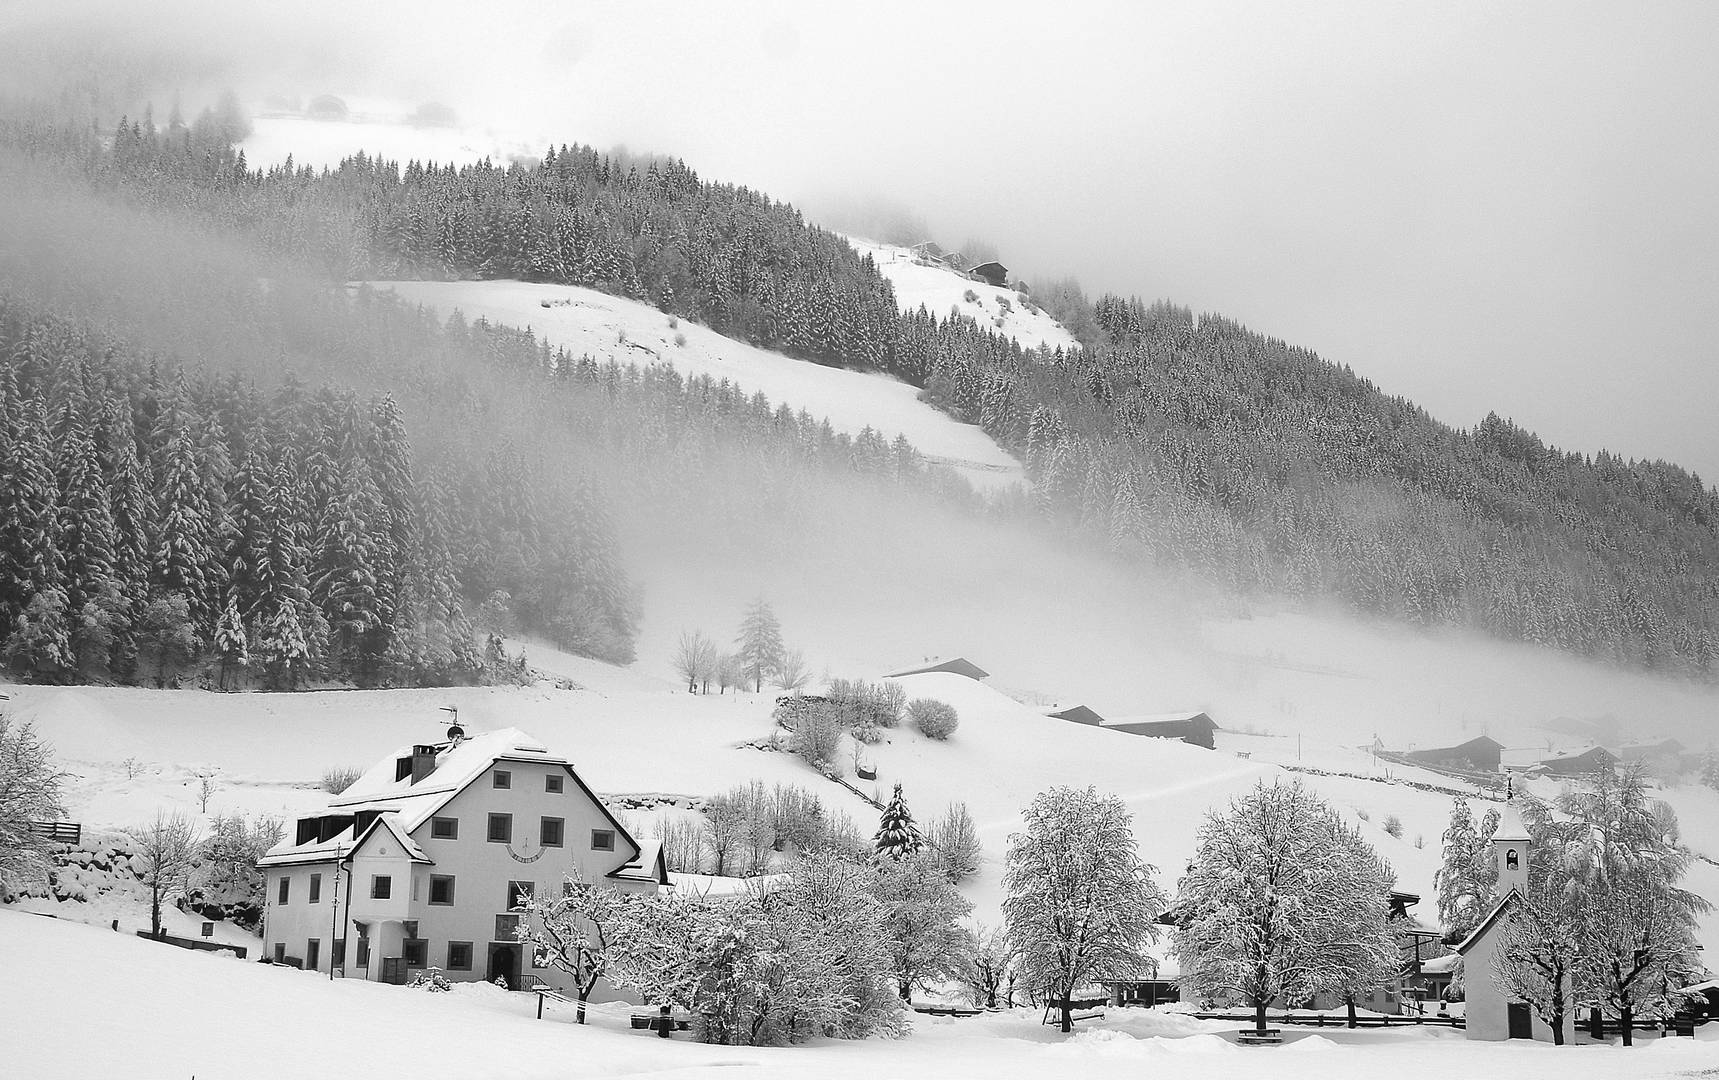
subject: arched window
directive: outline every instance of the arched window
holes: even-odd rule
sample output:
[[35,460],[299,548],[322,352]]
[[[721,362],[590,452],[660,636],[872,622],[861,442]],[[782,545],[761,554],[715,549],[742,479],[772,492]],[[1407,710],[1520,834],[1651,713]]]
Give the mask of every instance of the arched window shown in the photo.
[[1510,870],[1516,870],[1518,867],[1518,852],[1514,849],[1508,849],[1506,855],[1506,867]]

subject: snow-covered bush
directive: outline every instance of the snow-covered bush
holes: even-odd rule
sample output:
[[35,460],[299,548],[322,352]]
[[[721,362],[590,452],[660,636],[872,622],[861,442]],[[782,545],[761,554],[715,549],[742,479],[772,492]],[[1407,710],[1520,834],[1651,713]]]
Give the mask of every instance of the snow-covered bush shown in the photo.
[[793,714],[791,731],[794,737],[794,752],[809,764],[821,771],[831,768],[837,759],[839,747],[844,731],[835,710],[827,705],[815,704],[810,707],[798,710]]
[[420,989],[430,992],[446,992],[452,989],[452,985],[442,972],[440,968],[431,966],[420,970],[414,973],[408,983],[409,987]]
[[1399,815],[1391,814],[1386,817],[1382,826],[1384,831],[1389,835],[1395,838],[1401,838],[1403,833],[1403,825]]
[[638,991],[647,1003],[677,1006],[695,1012],[697,1037],[708,1042],[741,1045],[777,1045],[802,1042],[814,1036],[857,1038],[903,1031],[901,1004],[890,977],[882,908],[868,890],[869,871],[827,853],[813,853],[787,883],[726,901],[707,901],[676,893],[624,897],[624,932],[617,932],[609,948],[609,977],[619,985]]
[[262,815],[250,821],[243,814],[217,815],[208,834],[192,857],[186,880],[184,899],[184,908],[206,918],[226,920],[246,929],[260,924],[265,904],[265,880],[256,861],[283,836],[283,824],[278,818]]
[[340,794],[352,786],[363,774],[363,769],[355,767],[332,767],[325,769],[321,779],[321,786],[324,791],[333,794]]
[[927,737],[939,741],[946,740],[956,730],[959,720],[956,710],[950,704],[934,699],[920,698],[909,703],[907,711],[914,725]]

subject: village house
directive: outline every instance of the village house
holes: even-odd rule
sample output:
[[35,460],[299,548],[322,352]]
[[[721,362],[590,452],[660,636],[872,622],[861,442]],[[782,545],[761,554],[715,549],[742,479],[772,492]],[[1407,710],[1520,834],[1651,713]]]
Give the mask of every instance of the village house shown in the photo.
[[[1462,957],[1467,1038],[1481,1040],[1526,1039],[1553,1041],[1553,1031],[1526,1002],[1510,1000],[1494,979],[1502,964],[1508,927],[1528,887],[1531,837],[1513,798],[1508,798],[1492,843],[1498,874],[1497,886],[1502,896],[1487,917],[1455,950]],[[1573,1003],[1565,1022],[1565,1040],[1569,1042],[1575,1009]]]
[[258,863],[267,879],[263,953],[272,960],[347,977],[404,984],[415,970],[436,966],[452,981],[501,980],[517,990],[537,981],[559,986],[560,973],[534,968],[531,951],[516,939],[520,904],[542,889],[560,890],[567,880],[590,882],[629,892],[653,892],[668,883],[659,844],[638,842],[605,807],[568,761],[516,728],[468,736],[456,725],[441,743],[408,745],[380,761],[318,813],[302,817]]
[[1543,767],[1545,776],[1578,777],[1590,776],[1595,773],[1615,769],[1617,757],[1603,747],[1596,746],[1577,754],[1561,754],[1554,757],[1541,759],[1538,764]]
[[994,287],[1001,288],[1006,287],[1007,279],[1007,271],[1005,266],[999,262],[993,260],[980,263],[967,270],[969,275]]

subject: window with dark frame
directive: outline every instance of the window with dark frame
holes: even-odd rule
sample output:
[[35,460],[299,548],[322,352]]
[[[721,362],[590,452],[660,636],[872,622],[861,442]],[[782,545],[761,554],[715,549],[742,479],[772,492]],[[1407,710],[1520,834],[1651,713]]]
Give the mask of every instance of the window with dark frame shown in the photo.
[[320,939],[308,939],[305,960],[305,970],[316,971],[320,961]]
[[508,883],[506,898],[506,909],[510,911],[517,909],[530,903],[535,889],[535,882],[515,880]]
[[427,952],[427,942],[422,939],[407,939],[402,942],[402,954],[408,968],[425,966],[425,960]]
[[473,943],[466,941],[449,941],[447,955],[447,968],[452,971],[469,971],[472,967]]
[[517,932],[520,917],[515,914],[503,914],[495,916],[495,936],[492,940],[510,943],[517,943]]
[[540,845],[545,848],[554,847],[558,848],[563,846],[564,828],[564,819],[559,817],[546,817],[541,818],[540,827]]
[[431,824],[431,838],[436,839],[458,839],[458,818],[434,817]]
[[321,873],[312,873],[309,878],[309,887],[307,903],[312,904],[316,904],[320,902],[321,881]]
[[430,880],[430,886],[428,903],[432,905],[447,906],[454,904],[455,890],[455,878],[451,875],[431,875]]
[[591,849],[602,851],[613,851],[615,847],[615,834],[613,830],[591,830]]
[[549,793],[563,793],[563,786],[564,776],[557,773],[551,773],[545,775],[545,790]]
[[285,905],[289,902],[290,886],[290,878],[284,874],[279,880],[277,905]]
[[372,875],[371,899],[391,899],[392,876],[383,875]]
[[488,817],[488,842],[511,843],[512,837],[511,814],[503,813],[490,813]]
[[497,789],[507,789],[511,787],[511,775],[510,771],[497,769],[492,773],[492,786]]

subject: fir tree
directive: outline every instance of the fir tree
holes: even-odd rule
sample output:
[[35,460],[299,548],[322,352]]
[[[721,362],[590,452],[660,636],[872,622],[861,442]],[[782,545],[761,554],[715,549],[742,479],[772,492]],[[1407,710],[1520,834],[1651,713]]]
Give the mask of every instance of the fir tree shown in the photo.
[[756,692],[761,691],[763,682],[780,663],[785,650],[779,622],[768,602],[761,598],[748,607],[736,639],[737,653]]
[[229,594],[228,601],[217,624],[213,641],[214,651],[220,666],[219,684],[221,689],[232,689],[238,671],[248,666],[250,661],[249,650],[246,631],[239,609],[236,596]]
[[922,849],[924,842],[905,801],[902,786],[898,781],[895,785],[893,796],[881,814],[879,829],[874,836],[874,852],[879,856],[897,860],[917,853]]
[[180,596],[195,628],[213,624],[213,605],[209,597],[209,574],[216,561],[212,539],[214,528],[192,436],[188,428],[179,428],[171,434],[165,454],[161,484],[159,533],[155,543],[153,583],[158,592]]

